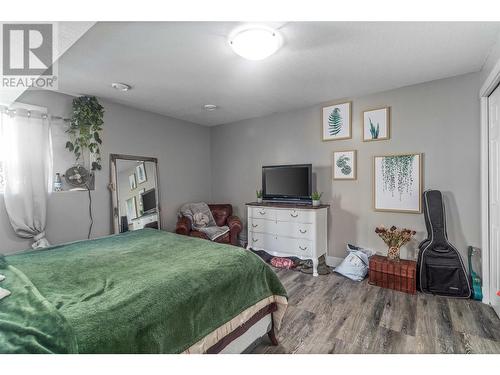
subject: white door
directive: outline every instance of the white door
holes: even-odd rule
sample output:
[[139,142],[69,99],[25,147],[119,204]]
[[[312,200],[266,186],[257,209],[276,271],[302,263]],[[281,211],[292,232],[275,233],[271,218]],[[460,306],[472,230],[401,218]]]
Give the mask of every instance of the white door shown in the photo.
[[489,145],[489,212],[490,270],[490,292],[491,304],[500,318],[500,243],[500,87],[497,87],[488,99]]

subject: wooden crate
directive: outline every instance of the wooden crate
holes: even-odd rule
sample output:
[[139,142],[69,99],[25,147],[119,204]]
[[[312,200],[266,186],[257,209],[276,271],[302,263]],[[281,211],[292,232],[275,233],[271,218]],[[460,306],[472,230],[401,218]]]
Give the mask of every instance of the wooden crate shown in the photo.
[[389,261],[385,256],[375,255],[370,258],[369,265],[369,283],[372,285],[404,292],[412,294],[416,294],[416,262],[409,260],[401,260],[398,262]]

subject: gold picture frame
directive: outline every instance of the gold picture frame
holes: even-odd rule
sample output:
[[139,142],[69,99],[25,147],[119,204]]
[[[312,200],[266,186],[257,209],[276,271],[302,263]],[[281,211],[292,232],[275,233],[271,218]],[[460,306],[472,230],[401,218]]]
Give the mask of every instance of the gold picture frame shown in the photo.
[[[361,133],[363,142],[369,142],[387,140],[391,139],[391,106],[383,106],[381,107],[377,107],[364,110],[361,114],[361,123],[362,129]],[[366,135],[367,124],[366,123],[365,114],[372,112],[378,112],[381,111],[385,111],[385,130],[386,128],[385,134],[387,134],[383,137],[371,138],[367,138]]]
[[[342,150],[338,151],[333,151],[332,175],[332,180],[346,180],[351,181],[357,179],[357,150]],[[336,154],[352,154],[352,164],[345,164],[352,169],[350,173],[343,173],[342,170],[343,168],[337,165]],[[339,168],[341,171],[340,173],[336,173]],[[342,174],[346,174],[346,177],[343,177]]]
[[[322,141],[331,141],[351,139],[352,137],[352,101],[343,101],[339,102],[335,102],[322,106],[321,111],[321,133]],[[328,135],[328,120],[325,116],[325,110],[328,114],[329,110],[330,112],[335,108],[339,108],[339,114],[342,120],[342,115],[345,116],[347,111],[348,118],[347,125],[343,127],[339,130],[340,136],[334,135]],[[347,130],[348,134],[344,135],[346,133],[343,129]],[[325,124],[327,126],[325,129]]]
[[[423,174],[423,153],[417,153],[411,152],[409,153],[379,155],[373,156],[372,187],[372,198],[374,211],[381,212],[413,213],[418,214],[422,213]],[[416,165],[418,169],[415,173],[411,172],[414,178],[410,178],[398,176],[398,183],[390,186],[393,189],[398,189],[398,192],[391,191],[391,196],[380,190],[379,184],[384,183],[376,173],[380,172],[377,163],[377,158],[399,158],[405,156],[417,156],[416,164],[411,158],[412,167]],[[400,180],[403,183],[411,183],[415,178],[419,178],[414,187],[406,186],[406,191],[398,185]],[[410,204],[408,198],[404,204],[401,200],[402,194],[411,195],[411,200],[414,208],[404,208]],[[381,204],[382,198],[391,203],[393,207],[387,205]],[[399,202],[397,202],[397,194],[399,191]],[[412,193],[407,190],[411,187],[413,189]],[[382,169],[382,164],[379,168]]]

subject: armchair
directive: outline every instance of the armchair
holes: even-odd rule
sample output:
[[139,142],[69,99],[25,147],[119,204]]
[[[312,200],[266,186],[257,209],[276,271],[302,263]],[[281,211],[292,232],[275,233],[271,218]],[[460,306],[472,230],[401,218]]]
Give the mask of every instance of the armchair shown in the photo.
[[[238,246],[238,236],[242,229],[242,224],[240,220],[237,216],[232,215],[232,206],[229,204],[209,204],[210,211],[211,211],[215,221],[218,226],[222,226],[227,225],[229,228],[229,232],[214,241],[217,242],[230,244]],[[176,233],[178,234],[207,239],[209,238],[203,233],[192,229],[190,220],[186,217],[179,217],[176,227]]]

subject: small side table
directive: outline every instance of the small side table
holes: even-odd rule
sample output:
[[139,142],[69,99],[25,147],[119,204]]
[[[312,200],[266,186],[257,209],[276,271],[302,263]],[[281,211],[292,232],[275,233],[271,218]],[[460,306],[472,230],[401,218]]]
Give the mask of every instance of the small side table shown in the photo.
[[389,261],[386,256],[375,255],[370,258],[369,265],[369,284],[381,287],[400,291],[411,294],[416,294],[416,262],[411,260],[401,260],[397,262]]

